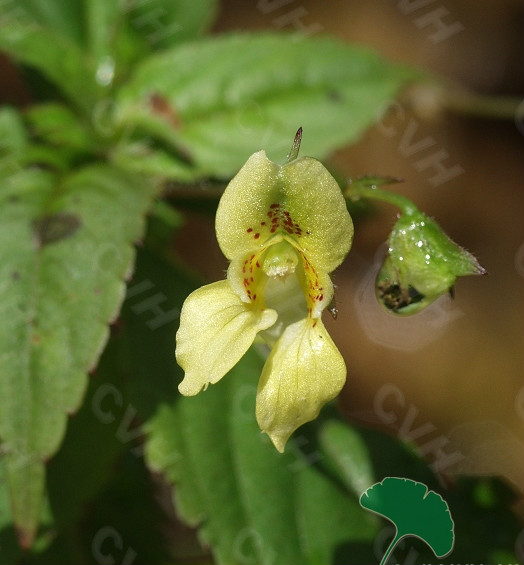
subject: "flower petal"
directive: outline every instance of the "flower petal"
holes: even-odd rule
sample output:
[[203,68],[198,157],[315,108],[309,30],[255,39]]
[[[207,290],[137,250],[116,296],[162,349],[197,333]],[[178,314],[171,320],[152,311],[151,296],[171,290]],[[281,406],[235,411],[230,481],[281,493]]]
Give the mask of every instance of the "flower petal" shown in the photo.
[[228,185],[220,200],[216,216],[216,233],[218,242],[223,253],[230,260],[259,251],[270,236],[276,232],[271,233],[272,225],[272,205],[280,202],[282,194],[279,179],[280,167],[268,159],[263,150],[252,155]]
[[283,452],[286,442],[294,431],[303,424],[316,418],[322,406],[337,395],[345,382],[346,372],[344,360],[331,339],[320,319],[314,321],[308,318],[288,326],[269,356],[264,367],[257,390],[256,415],[260,428],[269,435],[277,450]]
[[246,256],[240,256],[232,260],[229,266],[227,277],[233,291],[246,303],[252,302],[260,309],[266,309],[264,297],[264,288],[267,278],[262,269],[262,258],[265,248],[256,253],[252,253]]
[[216,217],[216,231],[219,244],[226,257],[231,260],[260,250],[275,234],[281,234],[303,252],[317,269],[330,272],[340,264],[351,247],[353,232],[353,225],[340,189],[334,178],[320,162],[309,157],[299,158],[281,166],[270,161],[263,150],[252,155],[227,187],[220,201]]
[[301,229],[303,233],[297,238],[299,246],[312,264],[319,270],[329,273],[341,264],[351,247],[353,236],[353,224],[347,209],[345,200],[337,182],[325,167],[316,159],[304,157],[290,162],[282,167],[282,176],[285,189],[285,200],[291,216]]
[[303,292],[307,300],[308,315],[313,318],[320,318],[322,312],[330,303],[333,297],[334,291],[333,284],[328,273],[315,269],[311,262],[307,258],[303,253],[302,256],[303,269],[299,273],[299,277]]
[[217,282],[201,287],[188,296],[182,308],[180,325],[176,338],[176,357],[178,364],[185,370],[185,376],[179,387],[179,391],[186,396],[196,395],[203,388],[220,380],[242,357],[253,342],[258,332],[269,327],[275,323],[277,316],[276,312],[270,309],[260,310],[242,302],[227,280]]

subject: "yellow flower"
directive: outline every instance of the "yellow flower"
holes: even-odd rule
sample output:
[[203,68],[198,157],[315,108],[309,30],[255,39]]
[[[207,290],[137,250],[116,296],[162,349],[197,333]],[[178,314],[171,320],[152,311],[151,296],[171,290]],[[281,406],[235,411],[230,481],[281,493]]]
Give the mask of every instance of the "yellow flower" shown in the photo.
[[204,286],[192,293],[184,303],[176,339],[176,359],[186,374],[178,389],[182,394],[190,396],[219,381],[242,357],[258,335],[272,348],[264,367],[257,389],[256,416],[260,428],[267,433],[278,450],[282,452],[289,437],[301,425],[315,418],[323,405],[339,393],[345,381],[346,371],[343,359],[323,325],[321,315],[333,297],[333,286],[329,274],[343,261],[352,244],[353,225],[338,184],[319,161],[307,157],[290,160],[283,165],[272,163],[262,150],[252,155],[227,187],[220,201],[216,217],[216,234],[221,249],[230,262],[226,280]]

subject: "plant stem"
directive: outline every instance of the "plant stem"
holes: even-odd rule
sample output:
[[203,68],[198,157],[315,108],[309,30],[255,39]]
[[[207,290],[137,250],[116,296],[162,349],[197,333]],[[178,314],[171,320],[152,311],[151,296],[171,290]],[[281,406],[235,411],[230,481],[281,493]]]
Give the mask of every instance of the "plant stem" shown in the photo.
[[367,198],[386,202],[394,205],[401,209],[402,212],[407,215],[411,215],[419,211],[414,204],[407,198],[401,195],[378,188],[374,184],[368,187],[358,186],[357,185],[353,186],[349,185],[344,191],[344,195],[354,201],[363,198]]
[[431,82],[414,86],[407,94],[407,98],[415,108],[422,109],[423,114],[429,109],[430,113],[443,109],[461,114],[493,119],[515,119],[519,117],[519,110],[523,100],[512,96],[497,96],[477,93],[467,89],[460,85],[449,82]]
[[399,534],[398,529],[395,536],[388,547],[380,563],[380,565],[386,565],[388,558],[395,546],[398,542],[402,536],[400,535]]
[[463,90],[456,89],[446,92],[443,102],[444,106],[450,110],[463,114],[488,118],[503,119],[515,119],[521,100],[514,97],[504,96],[494,96],[478,94]]

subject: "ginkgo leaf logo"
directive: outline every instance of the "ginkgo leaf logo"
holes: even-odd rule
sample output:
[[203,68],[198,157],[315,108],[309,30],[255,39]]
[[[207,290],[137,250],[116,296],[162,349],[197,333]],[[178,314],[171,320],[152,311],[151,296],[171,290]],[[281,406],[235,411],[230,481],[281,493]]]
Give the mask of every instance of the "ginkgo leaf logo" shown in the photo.
[[391,521],[396,526],[396,533],[382,559],[380,565],[386,565],[389,556],[398,542],[406,536],[414,536],[424,540],[439,559],[449,554],[453,548],[454,540],[454,525],[448,505],[439,494],[428,489],[426,485],[406,478],[388,477],[368,489],[360,496],[360,505],[365,508]]

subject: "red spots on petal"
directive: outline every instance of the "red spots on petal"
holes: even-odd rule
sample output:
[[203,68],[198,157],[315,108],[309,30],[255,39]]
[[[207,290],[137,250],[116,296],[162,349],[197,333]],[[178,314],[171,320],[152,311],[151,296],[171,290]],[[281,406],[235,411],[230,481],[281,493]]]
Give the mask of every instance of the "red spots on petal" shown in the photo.
[[[290,235],[299,237],[303,235],[303,231],[298,223],[294,221],[290,212],[286,210],[282,209],[281,205],[277,203],[274,203],[270,205],[267,215],[271,220],[270,233],[275,233],[277,229],[283,229]],[[264,221],[260,225],[266,225]]]
[[321,293],[318,297],[318,300],[321,301],[323,300],[323,296]]
[[265,226],[266,224],[266,223],[264,220],[262,223],[261,221],[261,226]]
[[252,277],[250,277],[250,282],[254,282],[254,278]]
[[252,298],[254,300],[256,300],[257,295],[255,293]]
[[248,228],[247,231],[247,233],[251,233],[253,230],[253,228]]
[[260,235],[260,233],[256,233],[254,236],[254,239],[259,239]]
[[256,267],[259,268],[260,268],[260,265],[258,261],[256,263]]

